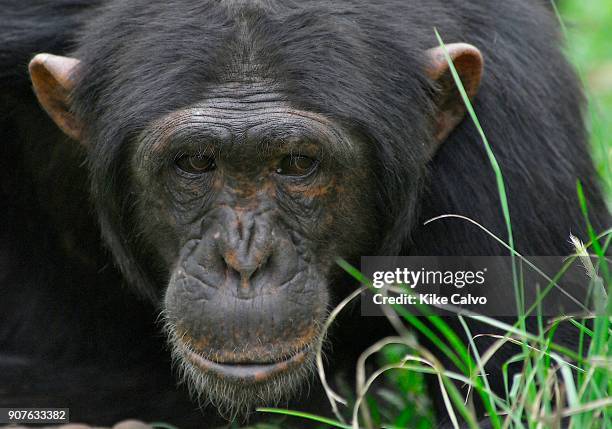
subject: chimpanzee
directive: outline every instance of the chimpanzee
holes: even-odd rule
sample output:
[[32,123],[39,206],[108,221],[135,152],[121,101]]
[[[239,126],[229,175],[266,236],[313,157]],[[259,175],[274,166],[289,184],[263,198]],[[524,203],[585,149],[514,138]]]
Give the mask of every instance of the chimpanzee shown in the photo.
[[[516,249],[527,255],[568,254],[570,233],[587,238],[574,186],[579,179],[586,190],[592,225],[601,229],[609,220],[587,149],[582,94],[578,80],[561,53],[555,17],[545,2],[490,0],[345,0],[341,1],[213,0],[2,1],[0,10],[1,196],[3,202],[0,263],[0,406],[70,406],[74,420],[107,425],[124,418],[160,419],[188,427],[208,424],[171,374],[172,360],[195,397],[210,401],[223,412],[244,411],[283,400],[310,380],[314,351],[329,309],[356,286],[334,262],[340,257],[357,264],[361,255],[504,255],[507,250],[469,223],[450,218],[426,225],[425,221],[440,214],[460,214],[476,220],[502,238],[507,238],[493,171],[476,128],[469,118],[433,29],[439,31],[505,176]],[[380,322],[355,315],[339,323],[329,355],[332,367],[346,361],[343,355],[386,333]],[[299,405],[304,408],[309,396],[303,392]],[[65,135],[57,131],[42,109]]]

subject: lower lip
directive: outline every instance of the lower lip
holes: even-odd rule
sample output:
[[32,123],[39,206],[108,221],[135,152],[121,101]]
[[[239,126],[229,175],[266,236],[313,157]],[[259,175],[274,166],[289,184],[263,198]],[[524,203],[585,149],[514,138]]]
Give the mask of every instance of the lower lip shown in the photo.
[[194,365],[204,372],[212,373],[226,380],[242,383],[257,383],[267,381],[302,364],[305,360],[306,356],[306,351],[301,351],[285,361],[276,362],[268,364],[230,364],[213,362],[190,350],[185,350],[187,359]]

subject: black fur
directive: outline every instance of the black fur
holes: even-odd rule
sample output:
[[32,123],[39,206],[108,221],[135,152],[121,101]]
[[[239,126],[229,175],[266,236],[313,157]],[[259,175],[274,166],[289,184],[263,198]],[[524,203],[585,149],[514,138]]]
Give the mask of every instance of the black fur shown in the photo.
[[[240,71],[246,57],[256,62],[257,71],[278,82],[290,102],[303,109],[320,112],[358,131],[376,147],[374,163],[379,216],[386,233],[369,254],[506,254],[503,248],[471,225],[453,218],[422,226],[430,217],[450,213],[467,215],[506,239],[495,179],[475,127],[466,119],[449,137],[430,164],[424,166],[421,142],[427,140],[426,120],[432,109],[431,85],[422,74],[425,50],[437,45],[434,26],[446,43],[467,42],[479,47],[485,59],[485,74],[474,106],[507,182],[516,246],[525,255],[569,254],[569,233],[587,238],[574,187],[579,178],[587,191],[593,226],[600,231],[610,221],[588,153],[583,116],[583,98],[576,76],[562,55],[555,17],[548,8],[530,1],[295,1],[114,1],[92,11],[95,2],[74,1],[32,2],[0,0],[1,197],[3,201],[0,264],[0,406],[70,405],[77,419],[106,424],[128,416],[191,425],[200,418],[182,390],[174,388],[162,337],[155,332],[155,310],[122,289],[120,277],[98,239],[99,230],[128,283],[150,298],[160,295],[165,273],[159,271],[139,242],[132,215],[133,199],[125,166],[128,141],[150,121],[199,100],[208,85]],[[86,124],[86,136],[96,143],[88,154],[63,139],[35,103],[27,78],[27,63],[33,54],[43,51],[76,56],[85,66],[74,96],[75,110]]]

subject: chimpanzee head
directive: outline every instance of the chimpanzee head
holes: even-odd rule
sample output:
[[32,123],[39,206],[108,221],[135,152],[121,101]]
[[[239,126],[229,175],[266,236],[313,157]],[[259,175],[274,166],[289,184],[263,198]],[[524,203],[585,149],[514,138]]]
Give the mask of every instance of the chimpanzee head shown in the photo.
[[[416,39],[410,48],[394,43],[392,36],[360,32],[355,23],[327,12],[308,16],[288,11],[272,16],[260,8],[239,12],[206,2],[199,8],[182,12],[161,4],[149,4],[145,18],[120,3],[106,9],[91,25],[72,58],[39,53],[30,63],[32,82],[41,104],[65,134],[82,143],[88,155],[92,198],[105,239],[125,277],[160,306],[165,317],[169,341],[191,387],[221,407],[236,409],[274,402],[298,385],[310,369],[329,306],[335,302],[336,258],[355,260],[361,255],[392,249],[395,243],[405,241],[428,160],[465,114],[441,49]],[[483,60],[477,48],[462,43],[446,46],[471,97],[477,92]]]

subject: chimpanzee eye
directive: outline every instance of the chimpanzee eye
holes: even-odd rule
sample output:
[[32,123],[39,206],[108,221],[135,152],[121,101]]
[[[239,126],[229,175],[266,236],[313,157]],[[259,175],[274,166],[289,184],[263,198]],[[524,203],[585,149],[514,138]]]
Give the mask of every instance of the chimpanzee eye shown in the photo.
[[306,156],[296,155],[288,155],[281,160],[276,170],[277,174],[289,176],[305,176],[312,172],[318,165],[318,160]]
[[216,164],[214,158],[202,155],[184,155],[179,158],[175,162],[177,167],[181,170],[188,173],[195,174],[201,174],[212,171],[216,168]]

